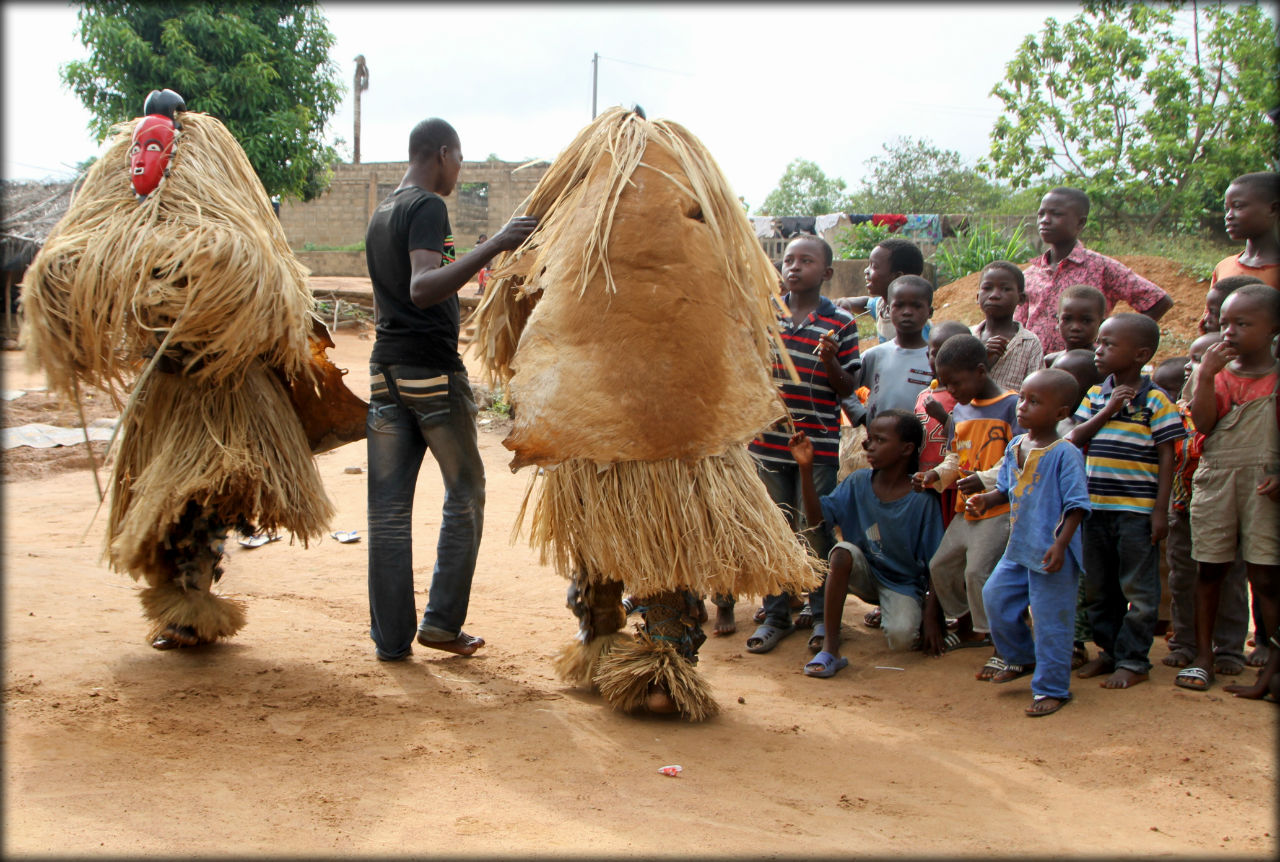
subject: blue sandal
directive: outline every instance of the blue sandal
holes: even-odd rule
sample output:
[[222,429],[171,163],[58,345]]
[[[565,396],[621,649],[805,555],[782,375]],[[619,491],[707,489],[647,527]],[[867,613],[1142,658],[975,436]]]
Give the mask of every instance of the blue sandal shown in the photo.
[[759,654],[768,652],[775,648],[781,640],[795,631],[794,624],[782,627],[766,623],[759,626],[748,639],[746,645],[748,652]]
[[828,678],[833,676],[848,665],[848,659],[842,656],[835,656],[824,650],[816,654],[804,667],[804,675],[822,678]]

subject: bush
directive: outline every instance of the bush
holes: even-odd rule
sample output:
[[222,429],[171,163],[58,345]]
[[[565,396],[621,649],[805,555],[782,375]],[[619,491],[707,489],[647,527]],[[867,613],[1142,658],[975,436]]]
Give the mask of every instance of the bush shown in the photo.
[[835,256],[840,259],[852,259],[856,260],[867,259],[870,253],[880,242],[891,237],[893,233],[889,226],[877,226],[868,221],[842,228],[835,236]]
[[971,273],[980,271],[991,262],[998,260],[1006,260],[1020,264],[1031,258],[1035,252],[1025,239],[1023,227],[1020,223],[1007,235],[1003,230],[988,222],[977,222],[963,235],[945,240],[936,250],[933,259],[937,272],[938,285],[947,284]]

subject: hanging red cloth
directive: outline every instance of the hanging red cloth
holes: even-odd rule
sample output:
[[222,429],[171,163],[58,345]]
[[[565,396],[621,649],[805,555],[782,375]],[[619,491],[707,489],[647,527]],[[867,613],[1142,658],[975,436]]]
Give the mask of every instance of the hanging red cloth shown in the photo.
[[890,227],[890,232],[897,232],[901,227],[907,223],[907,216],[903,214],[873,214],[871,221],[872,225],[879,226],[886,225]]

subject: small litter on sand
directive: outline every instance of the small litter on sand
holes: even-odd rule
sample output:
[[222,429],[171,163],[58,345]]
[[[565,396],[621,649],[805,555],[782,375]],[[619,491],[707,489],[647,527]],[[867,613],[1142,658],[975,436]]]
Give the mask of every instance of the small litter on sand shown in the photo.
[[344,544],[357,542],[361,539],[357,530],[352,530],[348,531],[334,531],[330,535],[339,542]]

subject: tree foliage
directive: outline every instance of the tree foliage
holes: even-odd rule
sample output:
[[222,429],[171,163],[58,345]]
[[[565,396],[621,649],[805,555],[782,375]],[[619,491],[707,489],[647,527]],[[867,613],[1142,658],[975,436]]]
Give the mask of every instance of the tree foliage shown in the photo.
[[866,159],[867,174],[862,181],[862,188],[852,196],[852,209],[863,212],[926,213],[966,213],[991,212],[998,208],[1007,192],[973,167],[965,164],[959,152],[937,147],[927,139],[918,140],[901,136],[891,143],[882,144],[883,154]]
[[756,214],[766,216],[815,216],[829,213],[847,211],[849,200],[845,193],[846,183],[842,178],[828,178],[817,163],[797,157],[787,167],[776,188],[768,194]]
[[992,92],[1005,106],[991,133],[990,172],[1020,187],[1050,179],[1082,187],[1105,215],[1141,214],[1151,227],[1167,216],[1186,222],[1221,209],[1221,195],[1232,176],[1268,168],[1275,130],[1261,115],[1279,103],[1275,22],[1257,5],[1214,2],[1145,4],[1105,0],[1086,0],[1081,13],[1064,24],[1049,18],[1040,34],[1028,35]]
[[328,53],[334,41],[323,14],[310,2],[241,3],[151,2],[144,0],[87,0],[78,14],[80,41],[91,50],[88,60],[66,63],[61,70],[62,78],[94,116],[89,127],[101,142],[114,125],[140,115],[146,95],[153,89],[173,88],[183,96],[189,110],[209,113],[222,121],[244,149],[269,194],[311,200],[327,187],[337,153],[323,141],[323,128],[337,106],[344,89]]

